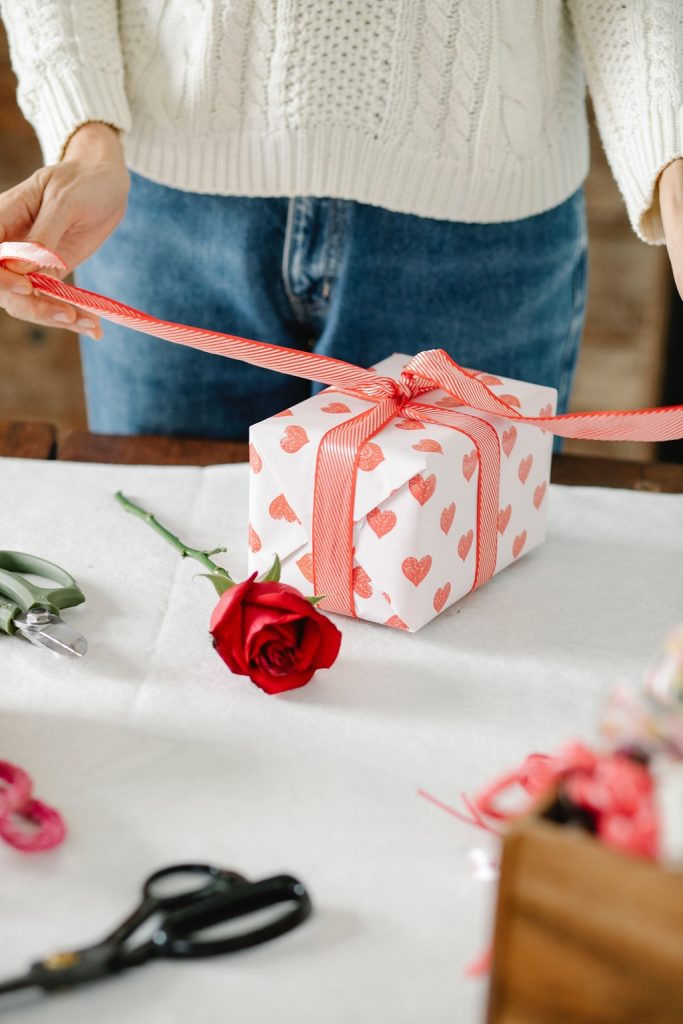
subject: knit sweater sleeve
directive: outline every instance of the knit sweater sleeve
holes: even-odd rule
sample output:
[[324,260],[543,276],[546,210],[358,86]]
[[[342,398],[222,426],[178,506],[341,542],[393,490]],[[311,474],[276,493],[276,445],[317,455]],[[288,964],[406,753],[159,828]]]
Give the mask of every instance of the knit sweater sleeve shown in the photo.
[[0,11],[7,30],[13,67],[18,79],[18,102],[25,116],[37,133],[46,163],[57,162],[69,137],[80,125],[92,121],[102,121],[127,132],[130,127],[130,114],[124,86],[124,73],[117,21],[117,0],[0,0]]
[[634,230],[644,241],[660,244],[664,239],[656,185],[660,173],[671,161],[683,155],[683,2],[679,0],[569,0],[569,8],[577,35],[602,141],[615,178],[623,195]]

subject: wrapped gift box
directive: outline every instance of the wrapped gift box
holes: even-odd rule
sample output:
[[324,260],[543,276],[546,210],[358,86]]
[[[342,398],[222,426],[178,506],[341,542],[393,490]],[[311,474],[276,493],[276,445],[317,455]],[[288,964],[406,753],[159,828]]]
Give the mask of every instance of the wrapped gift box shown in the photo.
[[[353,520],[353,586],[356,615],[362,619],[415,631],[470,591],[474,585],[478,534],[478,502],[479,456],[471,437],[460,429],[398,416],[396,416],[362,448],[357,475]],[[312,567],[312,521],[317,452],[322,438],[332,426],[365,412],[371,404],[367,399],[329,389],[250,428],[250,507],[249,530],[250,571],[266,572],[277,553],[282,563],[282,579],[309,595],[314,594]],[[552,435],[534,426],[471,410],[438,388],[415,398],[416,402],[477,417],[496,428],[500,451],[500,488],[497,515],[495,573],[544,541]],[[525,416],[545,416],[555,412],[556,390],[483,373],[477,375],[492,391]],[[396,354],[374,368],[383,375],[397,378],[410,357]]]
[[505,836],[498,896],[487,1024],[543,1024],[560,1021],[564,1024],[679,1024],[683,1019],[683,874],[649,861],[615,852],[584,831],[553,821],[554,809],[551,802],[517,825]]

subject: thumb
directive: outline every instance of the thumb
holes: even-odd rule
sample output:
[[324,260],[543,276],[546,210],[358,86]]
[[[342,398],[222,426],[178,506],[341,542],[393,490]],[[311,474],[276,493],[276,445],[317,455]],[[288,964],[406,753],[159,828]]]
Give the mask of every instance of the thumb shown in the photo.
[[8,190],[0,194],[0,242],[8,241],[23,240],[30,229],[34,221],[40,206],[42,190],[37,180],[37,174],[33,174],[29,179],[19,183]]
[[44,194],[37,216],[26,236],[25,241],[40,245],[57,255],[61,255],[60,249],[63,237],[72,225],[73,219],[73,214],[68,205],[50,201],[49,196]]
[[[62,239],[71,219],[65,205],[49,199],[49,179],[46,174],[47,169],[43,168],[24,181],[0,195],[0,242],[32,242],[58,253]],[[14,260],[6,262],[6,269],[24,275],[37,267],[28,259],[18,257]]]

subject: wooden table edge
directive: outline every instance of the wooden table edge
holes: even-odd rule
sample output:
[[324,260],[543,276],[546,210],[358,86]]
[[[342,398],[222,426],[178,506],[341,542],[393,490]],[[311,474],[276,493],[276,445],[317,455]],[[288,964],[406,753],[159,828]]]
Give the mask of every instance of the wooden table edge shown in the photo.
[[[65,461],[136,465],[179,466],[204,466],[248,461],[248,442],[153,436],[124,436],[97,434],[84,431],[58,430],[50,424],[14,421],[0,422],[0,455],[21,458],[54,458]],[[639,462],[581,455],[557,454],[553,458],[550,481],[558,484],[629,489],[661,493],[683,493],[683,463]]]
[[558,484],[628,489],[659,493],[683,493],[683,464],[658,462],[639,462],[578,455],[556,454],[553,458],[551,469],[551,482]]
[[137,465],[178,466],[203,466],[248,461],[248,442],[145,435],[125,436],[97,434],[84,431],[66,431],[60,433],[56,456],[59,461],[66,461]]
[[57,432],[55,427],[50,423],[9,420],[0,422],[0,456],[7,457],[46,460],[55,457],[57,441]]
[[[61,460],[146,465],[192,465],[199,466],[248,461],[248,443],[240,441],[223,441],[153,436],[118,436],[71,431],[59,436],[57,458]],[[631,489],[663,493],[683,493],[683,464],[651,462],[645,463],[579,455],[557,454],[552,458],[551,483]]]

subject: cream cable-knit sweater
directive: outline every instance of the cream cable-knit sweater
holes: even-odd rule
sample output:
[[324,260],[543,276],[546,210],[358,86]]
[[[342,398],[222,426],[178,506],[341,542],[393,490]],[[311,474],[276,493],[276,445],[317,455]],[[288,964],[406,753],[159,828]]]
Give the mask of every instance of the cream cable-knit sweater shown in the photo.
[[99,119],[123,130],[129,166],[149,178],[184,190],[253,196],[321,195],[354,199],[398,211],[451,220],[491,222],[515,219],[548,209],[570,195],[583,180],[589,163],[583,73],[588,79],[604,145],[636,231],[649,242],[663,239],[654,185],[663,166],[683,153],[683,0],[50,0],[0,0],[17,74],[21,107],[37,131],[47,163],[57,160],[68,136],[82,123]]

